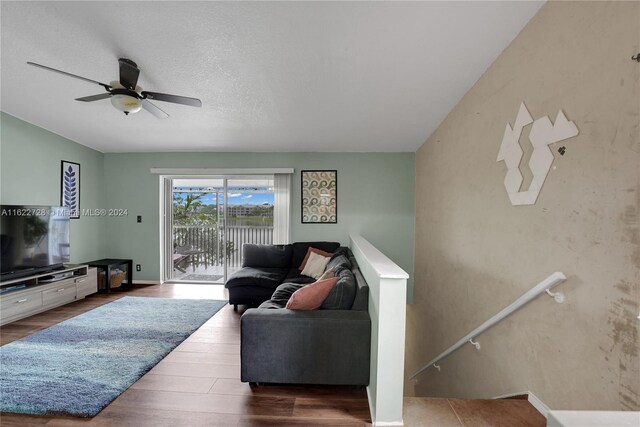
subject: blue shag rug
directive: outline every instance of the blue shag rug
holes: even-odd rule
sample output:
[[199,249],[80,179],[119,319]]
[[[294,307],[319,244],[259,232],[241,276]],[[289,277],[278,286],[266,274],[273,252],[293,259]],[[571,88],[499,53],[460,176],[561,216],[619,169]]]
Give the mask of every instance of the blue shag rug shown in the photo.
[[227,301],[124,297],[65,321],[27,337],[0,347],[0,411],[29,414],[49,414],[93,417],[147,372],[225,305]]

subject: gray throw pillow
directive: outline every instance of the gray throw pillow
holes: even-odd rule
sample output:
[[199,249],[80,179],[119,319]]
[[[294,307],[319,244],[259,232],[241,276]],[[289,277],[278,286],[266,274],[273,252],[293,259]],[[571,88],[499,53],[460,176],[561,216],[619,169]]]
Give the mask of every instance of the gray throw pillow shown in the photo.
[[337,276],[339,271],[343,269],[351,269],[351,264],[347,258],[347,257],[343,255],[338,255],[340,256],[333,257],[325,267],[325,271],[333,268]]
[[305,286],[307,284],[289,283],[283,283],[277,287],[273,294],[272,293],[271,301],[276,304],[284,307],[293,293],[297,290]]
[[321,305],[320,309],[345,310],[350,310],[353,304],[356,293],[356,283],[355,278],[350,269],[343,268],[336,272],[336,275],[339,279],[336,285],[332,289],[327,297]]

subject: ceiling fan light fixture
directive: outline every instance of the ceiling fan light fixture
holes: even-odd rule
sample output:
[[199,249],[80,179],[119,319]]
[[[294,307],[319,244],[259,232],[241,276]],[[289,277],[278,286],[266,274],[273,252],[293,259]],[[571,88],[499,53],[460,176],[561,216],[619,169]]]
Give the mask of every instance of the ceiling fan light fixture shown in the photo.
[[142,109],[142,104],[141,100],[132,96],[123,94],[117,94],[110,97],[112,105],[118,110],[123,112],[127,115],[131,113],[136,113]]
[[202,103],[200,99],[162,93],[143,91],[137,83],[140,71],[134,61],[123,58],[119,58],[120,72],[120,79],[107,84],[46,66],[32,62],[27,62],[27,64],[102,86],[106,91],[106,93],[76,98],[76,101],[87,102],[99,101],[104,99],[109,98],[113,107],[127,115],[140,111],[143,107],[156,117],[163,119],[170,116],[160,108],[151,103],[148,99],[197,107],[201,107]]

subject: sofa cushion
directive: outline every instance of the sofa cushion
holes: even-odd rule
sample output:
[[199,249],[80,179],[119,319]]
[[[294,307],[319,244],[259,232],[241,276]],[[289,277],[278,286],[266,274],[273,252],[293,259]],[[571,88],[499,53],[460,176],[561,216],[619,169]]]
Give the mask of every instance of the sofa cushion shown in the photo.
[[309,247],[313,247],[326,252],[332,253],[336,251],[340,246],[340,242],[297,242],[292,244],[292,253],[291,266],[295,267],[299,267],[302,263],[307,253]]
[[356,293],[357,284],[354,276],[351,270],[347,268],[343,268],[336,272],[338,281],[334,287],[330,291],[328,295],[321,304],[321,309],[336,310],[350,310],[353,304]]
[[339,278],[335,277],[325,280],[316,282],[302,287],[293,293],[286,305],[286,309],[297,310],[315,310],[319,308],[331,290],[336,284]]
[[300,271],[297,267],[293,267],[289,269],[287,276],[284,278],[284,282],[300,283],[305,284],[312,283],[316,280],[312,277],[301,275]]
[[291,245],[263,245],[249,244],[245,243],[243,246],[243,262],[242,267],[267,268],[290,268],[293,249]]
[[270,300],[268,300],[263,302],[256,308],[263,309],[283,309],[285,305],[283,305],[277,304]]
[[339,271],[343,269],[351,269],[351,264],[345,255],[338,255],[340,256],[332,257],[326,266],[326,270],[333,269],[337,275]]
[[288,272],[288,268],[263,268],[243,267],[231,275],[225,284],[226,289],[239,286],[254,286],[269,287],[275,289],[278,285],[282,283]]
[[349,258],[350,250],[348,247],[340,246],[338,249],[333,252],[332,257],[333,258],[338,256],[343,255],[348,258]]
[[354,300],[350,310],[363,311],[367,311],[368,309],[369,288],[366,281],[363,276],[358,266],[352,269],[352,272],[356,281],[356,292]]
[[277,287],[271,297],[270,301],[281,308],[285,307],[291,296],[294,292],[301,288],[307,284],[295,283],[283,283]]

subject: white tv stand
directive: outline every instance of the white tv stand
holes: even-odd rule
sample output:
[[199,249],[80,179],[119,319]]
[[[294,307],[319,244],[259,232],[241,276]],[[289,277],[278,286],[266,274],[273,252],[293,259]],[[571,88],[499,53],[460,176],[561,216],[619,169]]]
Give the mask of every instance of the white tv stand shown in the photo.
[[[97,268],[91,268],[86,265],[74,265],[68,264],[61,270],[0,282],[0,287],[4,289],[15,288],[0,295],[0,326],[83,298],[97,292]],[[70,277],[52,281],[51,276],[63,274],[64,273],[73,273]]]

